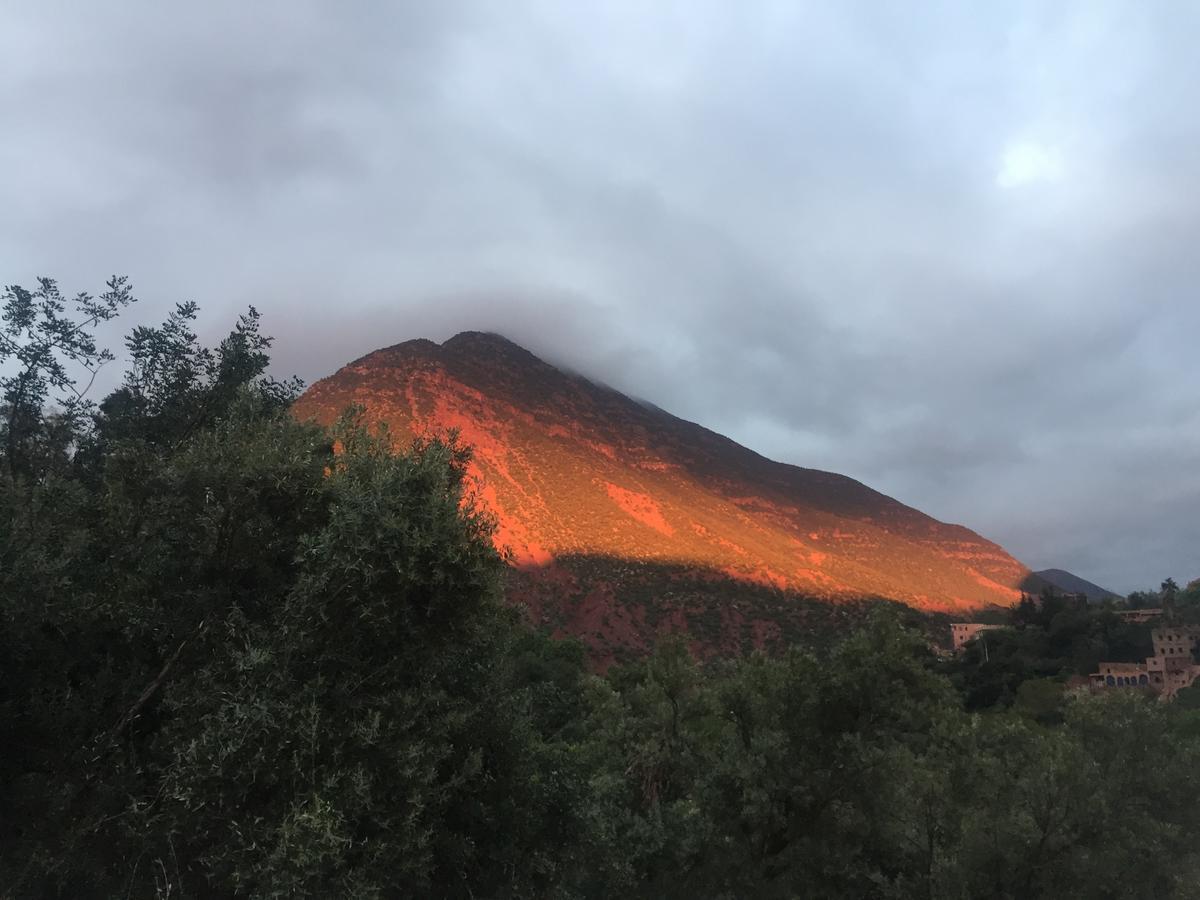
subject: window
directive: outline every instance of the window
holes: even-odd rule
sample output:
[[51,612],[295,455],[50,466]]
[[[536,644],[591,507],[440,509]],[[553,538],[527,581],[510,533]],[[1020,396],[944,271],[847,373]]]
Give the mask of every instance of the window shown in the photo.
[[1115,682],[1114,676],[1110,674],[1106,677],[1106,684],[1109,686],[1114,686]]

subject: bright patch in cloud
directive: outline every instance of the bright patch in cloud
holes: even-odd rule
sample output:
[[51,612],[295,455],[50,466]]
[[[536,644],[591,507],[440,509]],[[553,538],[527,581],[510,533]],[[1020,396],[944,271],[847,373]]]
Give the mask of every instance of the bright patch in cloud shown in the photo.
[[1011,188],[1033,183],[1058,180],[1062,173],[1062,160],[1056,148],[1035,142],[1022,140],[1010,143],[1005,149],[996,178],[997,185],[1004,188]]

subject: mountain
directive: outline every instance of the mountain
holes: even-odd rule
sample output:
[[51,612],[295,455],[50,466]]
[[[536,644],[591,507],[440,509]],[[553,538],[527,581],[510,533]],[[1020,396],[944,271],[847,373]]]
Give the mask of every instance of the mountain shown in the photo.
[[1089,602],[1098,603],[1108,599],[1120,599],[1121,595],[1101,587],[1076,575],[1065,570],[1052,568],[1035,572],[1036,576],[1052,587],[1066,593],[1085,594]]
[[888,599],[928,612],[963,613],[980,607],[1013,604],[1032,573],[1000,547],[960,525],[945,524],[845,476],[772,461],[720,435],[574,373],[559,370],[498,335],[466,331],[442,343],[416,339],[370,353],[311,386],[295,405],[296,416],[330,424],[349,404],[362,404],[369,422],[385,422],[400,440],[455,427],[476,452],[472,468],[481,498],[498,519],[497,542],[511,550],[512,574],[509,594],[527,606],[533,619],[561,632],[579,634],[602,661],[647,648],[658,630],[686,628],[702,651],[734,652],[834,626],[856,612],[862,599]]

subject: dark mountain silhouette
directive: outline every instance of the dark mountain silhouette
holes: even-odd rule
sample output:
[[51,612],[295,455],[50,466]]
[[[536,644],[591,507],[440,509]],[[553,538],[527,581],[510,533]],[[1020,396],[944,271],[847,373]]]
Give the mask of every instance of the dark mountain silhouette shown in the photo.
[[861,599],[891,599],[925,612],[955,612],[1015,602],[1031,572],[1000,547],[960,525],[945,524],[845,476],[774,462],[726,438],[584,377],[559,370],[498,335],[465,332],[439,345],[427,340],[410,341],[369,354],[313,385],[296,404],[296,415],[329,424],[350,404],[364,405],[368,421],[385,422],[399,440],[455,427],[472,447],[479,495],[499,520],[497,542],[511,550],[514,595],[528,606],[536,620],[582,636],[599,656],[644,647],[661,628],[687,628],[706,649],[729,649],[762,644],[853,612]]
[[1038,571],[1033,574],[1052,587],[1066,593],[1085,594],[1090,602],[1097,603],[1109,599],[1120,599],[1121,595],[1101,587],[1076,575],[1065,570],[1052,568]]

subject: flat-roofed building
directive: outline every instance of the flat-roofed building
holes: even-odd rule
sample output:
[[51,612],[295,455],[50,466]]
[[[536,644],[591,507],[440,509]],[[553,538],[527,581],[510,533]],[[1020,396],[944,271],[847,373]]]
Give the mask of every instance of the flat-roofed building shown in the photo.
[[1118,687],[1141,687],[1155,691],[1164,699],[1172,699],[1179,690],[1191,685],[1200,674],[1200,666],[1195,659],[1195,652],[1200,640],[1200,625],[1168,625],[1153,629],[1151,635],[1154,653],[1142,663],[1100,662],[1098,671],[1088,676],[1093,689],[1104,689]]
[[1118,617],[1126,621],[1134,623],[1145,623],[1162,617],[1164,611],[1160,608],[1146,608],[1142,609],[1122,610],[1114,612]]
[[956,652],[961,651],[967,644],[981,633],[987,631],[1009,627],[1004,625],[980,623],[952,623],[951,629],[953,648]]

